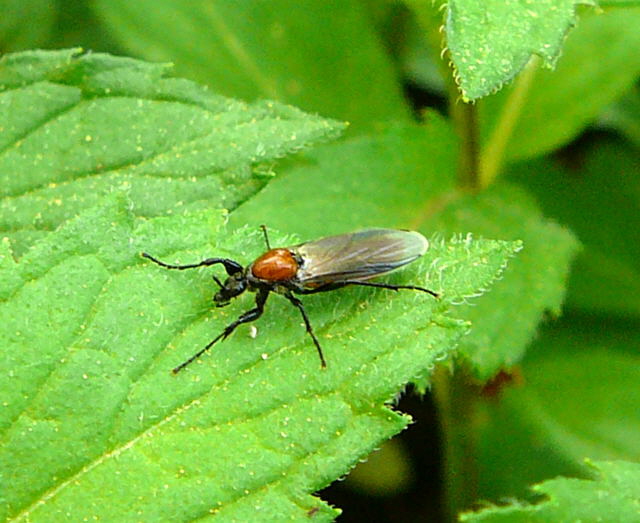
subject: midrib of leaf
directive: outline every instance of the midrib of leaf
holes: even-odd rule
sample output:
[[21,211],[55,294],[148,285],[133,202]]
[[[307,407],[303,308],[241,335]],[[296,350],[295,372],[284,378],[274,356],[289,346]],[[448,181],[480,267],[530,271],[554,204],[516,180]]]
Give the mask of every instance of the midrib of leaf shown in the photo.
[[[228,378],[223,380],[184,404],[176,408],[169,414],[159,421],[149,426],[125,443],[109,451],[102,454],[56,486],[45,492],[42,496],[16,515],[12,520],[17,521],[28,519],[32,512],[52,499],[69,486],[78,481],[85,475],[110,459],[116,458],[126,451],[134,447],[137,442],[159,429],[201,402],[202,398],[217,391],[224,391],[225,387],[233,382],[235,378]],[[354,415],[351,420],[359,416],[366,416],[376,413],[367,409],[358,408],[347,399],[349,395],[347,390],[353,375],[345,375],[337,387],[324,393],[311,391],[307,394],[296,394],[292,401],[297,402],[312,398],[338,396],[343,403],[349,406]],[[278,404],[255,415],[240,417],[233,419],[219,419],[218,424],[243,423],[265,417],[281,408],[282,404]],[[306,347],[306,340],[302,339],[296,343],[279,348],[272,356],[291,350],[296,347],[301,346]],[[322,449],[340,437],[336,435],[333,439],[309,452],[304,456],[323,455]],[[266,490],[269,486],[281,483],[283,479],[264,483],[252,493]],[[256,360],[253,364],[243,367],[242,373],[263,364],[263,360]],[[237,498],[225,502],[225,508],[227,503],[233,504],[251,494],[242,493]],[[394,351],[396,347],[391,347],[377,356],[379,358]],[[337,321],[324,325],[318,332],[344,321]],[[300,458],[297,458],[288,469],[291,470],[299,466]],[[389,414],[397,415],[391,410],[381,406],[382,411],[387,410]],[[428,326],[416,330],[421,331],[430,328]],[[354,376],[359,371],[355,368]],[[29,409],[28,405],[23,412]],[[408,311],[407,315],[413,314]]]
[[222,37],[222,41],[226,43],[227,48],[232,56],[240,63],[241,63],[249,74],[260,87],[267,97],[276,99],[280,98],[279,93],[275,86],[274,82],[270,82],[266,76],[261,73],[261,69],[257,65],[243,46],[226,24],[223,19],[215,8],[212,2],[201,4],[204,11],[210,15],[210,19],[214,24],[216,28],[216,32]]
[[154,430],[164,425],[183,412],[187,411],[192,405],[197,404],[200,400],[200,396],[187,404],[177,409],[171,414],[167,416],[155,424],[149,427],[123,445],[101,455],[96,459],[81,468],[75,473],[59,484],[45,492],[42,496],[15,516],[13,520],[18,521],[28,518],[33,511],[45,504],[68,486],[112,457],[117,457],[134,446],[140,439],[148,435]]

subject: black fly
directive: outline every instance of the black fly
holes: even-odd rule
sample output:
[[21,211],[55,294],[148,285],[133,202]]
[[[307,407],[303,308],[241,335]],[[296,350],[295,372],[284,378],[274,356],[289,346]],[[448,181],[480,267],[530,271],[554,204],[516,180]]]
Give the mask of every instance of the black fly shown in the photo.
[[262,227],[268,251],[245,267],[233,260],[225,258],[209,258],[195,264],[175,265],[165,263],[146,253],[141,254],[164,268],[183,270],[218,264],[223,265],[228,276],[224,284],[216,276],[212,276],[220,288],[212,299],[217,307],[227,306],[230,300],[248,290],[256,293],[255,307],[242,314],[201,350],[173,369],[173,373],[178,373],[208,350],[217,342],[225,339],[241,324],[254,321],[262,315],[267,298],[271,292],[281,294],[300,311],[308,332],[317,348],[322,367],[326,367],[326,362],[319,342],[314,332],[302,303],[294,294],[311,294],[333,290],[349,285],[356,285],[396,290],[405,289],[425,292],[435,297],[439,296],[436,292],[422,287],[410,285],[398,285],[367,281],[373,278],[393,271],[417,259],[427,251],[429,243],[419,232],[389,229],[370,229],[358,232],[328,237],[290,247],[272,249],[269,243],[266,228]]

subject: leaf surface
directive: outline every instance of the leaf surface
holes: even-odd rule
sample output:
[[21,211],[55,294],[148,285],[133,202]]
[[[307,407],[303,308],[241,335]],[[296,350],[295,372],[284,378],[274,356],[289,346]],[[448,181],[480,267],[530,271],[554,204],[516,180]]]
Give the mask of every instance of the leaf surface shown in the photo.
[[498,0],[450,0],[447,4],[447,15],[445,25],[447,43],[456,72],[458,82],[465,98],[471,100],[491,94],[521,71],[533,54],[539,55],[548,67],[555,65],[560,53],[566,34],[575,22],[575,8],[580,2],[573,0],[548,0],[524,3]]
[[4,130],[0,138],[0,229],[23,240],[27,245],[80,211],[95,205],[115,188],[123,188],[129,191],[137,215],[148,216],[177,212],[190,207],[233,208],[260,189],[269,178],[254,171],[252,165],[277,158],[339,134],[344,126],[274,102],[261,102],[250,105],[212,94],[201,86],[185,80],[165,77],[166,66],[99,54],[78,55],[75,50],[61,51],[37,51],[5,56],[0,63],[0,124]]
[[640,514],[637,503],[640,492],[640,465],[631,462],[618,461],[614,462],[596,462],[592,464],[594,480],[584,480],[569,478],[557,478],[532,487],[537,493],[547,496],[548,499],[534,505],[512,504],[508,506],[487,508],[478,513],[468,513],[462,516],[461,521],[504,522],[593,521],[604,521],[609,520],[624,523],[637,521]]
[[[260,511],[276,519],[300,518],[317,506],[326,520],[336,514],[310,494],[347,472],[356,461],[406,425],[409,419],[384,406],[409,379],[428,376],[435,363],[450,353],[468,326],[448,313],[452,303],[487,289],[519,247],[519,243],[459,238],[433,241],[428,256],[389,278],[391,282],[436,283],[448,290],[440,301],[423,294],[350,289],[305,298],[308,313],[325,349],[330,368],[323,372],[297,313],[274,295],[253,340],[243,328],[176,377],[169,370],[200,347],[235,316],[252,305],[248,296],[226,308],[210,311],[211,270],[170,272],[143,261],[138,254],[143,248],[171,261],[194,261],[210,253],[210,238],[219,243],[217,250],[249,261],[262,250],[260,233],[245,228],[229,236],[211,224],[210,212],[198,211],[168,218],[134,219],[122,194],[84,213],[38,243],[16,265],[6,260],[5,299],[0,308],[0,325],[3,340],[0,390],[12,391],[3,401],[0,464],[12,473],[3,477],[4,517],[37,521],[60,518],[71,512],[80,518],[189,520],[215,513],[238,520]],[[80,233],[83,228],[95,231],[90,238]]]

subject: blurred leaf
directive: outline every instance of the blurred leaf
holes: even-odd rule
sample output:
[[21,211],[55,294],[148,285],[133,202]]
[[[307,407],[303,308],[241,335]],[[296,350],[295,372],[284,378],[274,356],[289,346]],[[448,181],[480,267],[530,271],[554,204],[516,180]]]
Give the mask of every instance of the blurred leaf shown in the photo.
[[148,220],[135,219],[127,211],[128,203],[118,194],[70,221],[35,245],[17,265],[2,257],[6,300],[0,305],[1,357],[0,389],[6,391],[0,424],[3,436],[0,458],[2,469],[3,517],[35,521],[60,519],[71,513],[78,519],[132,520],[191,520],[214,513],[229,519],[249,521],[258,513],[266,520],[300,519],[318,507],[325,522],[339,513],[309,495],[350,470],[356,461],[406,425],[409,419],[384,406],[410,378],[428,375],[437,361],[447,356],[467,329],[465,323],[448,315],[452,302],[486,289],[520,246],[517,242],[455,240],[433,241],[429,255],[392,277],[391,282],[440,282],[448,293],[440,300],[410,292],[390,295],[383,290],[349,289],[305,299],[316,331],[324,345],[329,366],[324,372],[296,312],[274,296],[253,340],[242,329],[179,376],[172,376],[169,370],[211,339],[212,334],[249,306],[250,299],[240,299],[226,309],[210,310],[211,271],[168,272],[142,261],[137,254],[144,248],[173,261],[197,260],[212,251],[208,239],[224,239],[215,251],[250,260],[263,249],[260,232],[244,228],[229,237],[210,225],[210,212],[202,211]]
[[[522,391],[527,395],[521,398],[526,404],[522,409],[546,434],[545,440],[554,441],[556,450],[578,461],[587,456],[597,459],[621,459],[640,460],[640,442],[637,437],[640,426],[640,390],[636,385],[640,379],[640,353],[629,349],[640,346],[640,332],[636,329],[615,329],[612,325],[591,317],[586,320],[594,325],[590,327],[576,321],[564,330],[554,329],[536,344],[544,347],[544,354],[537,357],[533,347],[534,356],[524,369],[527,385]],[[604,325],[609,329],[605,332],[601,332]]]
[[0,0],[0,54],[27,48],[34,48],[42,46],[51,35],[56,14],[55,5],[55,0]]
[[281,229],[296,232],[304,239],[371,226],[389,226],[421,230],[427,235],[475,234],[480,236],[524,240],[524,249],[492,291],[470,307],[465,308],[464,316],[473,323],[473,335],[463,339],[462,352],[469,360],[478,376],[486,379],[505,365],[511,365],[520,359],[546,310],[558,315],[564,295],[569,266],[577,246],[575,239],[566,229],[546,220],[530,197],[513,186],[498,186],[482,194],[470,195],[455,188],[455,140],[449,127],[437,117],[431,116],[426,127],[394,127],[383,134],[319,147],[307,155],[308,165],[292,169],[231,215],[230,226],[265,223]]
[[[616,9],[603,14],[586,14],[582,16],[576,29],[571,32],[563,48],[562,56],[555,71],[536,71],[509,140],[506,154],[511,160],[534,157],[549,152],[570,141],[590,123],[594,121],[602,110],[630,88],[640,73],[640,55],[637,51],[640,47],[640,9]],[[485,100],[480,108],[484,117],[483,125],[485,137],[494,131],[500,121],[511,116],[504,113],[517,85]]]
[[239,2],[232,0],[177,2],[173,0],[142,0],[135,2],[120,0],[95,0],[95,6],[105,22],[128,49],[149,60],[175,63],[177,73],[207,84],[221,94],[249,100],[266,97],[293,104],[305,110],[352,122],[355,127],[369,127],[377,121],[408,118],[408,111],[391,65],[375,33],[367,13],[358,1],[274,0],[266,2],[256,0]]
[[204,88],[186,80],[165,78],[166,66],[98,54],[77,55],[75,50],[61,51],[37,51],[5,56],[0,63],[0,125],[4,130],[0,138],[0,226],[5,235],[26,230],[49,231],[81,210],[97,204],[104,195],[119,187],[129,190],[136,214],[150,216],[180,211],[191,206],[232,209],[262,187],[269,178],[252,172],[251,164],[274,159],[339,134],[342,124],[302,113],[294,108],[271,102],[261,102],[249,105],[212,94]]
[[577,251],[578,244],[571,232],[546,219],[528,194],[515,186],[497,185],[477,195],[465,195],[451,202],[430,224],[434,230],[469,231],[481,236],[523,240],[525,249],[488,295],[470,306],[465,306],[463,314],[473,325],[472,334],[462,340],[459,352],[467,360],[476,376],[484,380],[488,379],[502,368],[511,366],[520,360],[536,332],[538,324],[547,311],[559,316],[565,293],[570,264]]
[[585,474],[583,459],[587,457],[598,460],[621,459],[640,461],[640,445],[637,435],[640,430],[640,392],[636,385],[640,379],[640,357],[637,348],[640,343],[640,331],[636,325],[619,325],[606,318],[573,316],[556,325],[546,328],[527,353],[521,370],[523,385],[503,391],[500,400],[485,403],[477,418],[484,420],[479,427],[480,496],[493,500],[525,495],[528,484],[556,475]]
[[504,522],[594,521],[615,521],[621,523],[632,523],[638,521],[639,512],[638,501],[640,494],[640,464],[621,461],[614,462],[596,462],[591,464],[595,478],[591,480],[582,480],[570,478],[557,478],[532,487],[539,494],[547,498],[534,506],[515,502],[507,506],[486,508],[479,512],[462,514],[461,521]]
[[578,257],[570,280],[568,302],[570,306],[595,312],[640,317],[640,180],[637,175],[640,156],[637,150],[619,142],[602,142],[595,148],[591,149],[575,168],[564,170],[546,160],[513,168],[517,179],[527,186],[538,198],[546,214],[572,228],[586,247]]
[[473,100],[494,92],[520,72],[533,54],[539,55],[547,66],[553,67],[558,59],[566,35],[576,20],[576,4],[593,2],[586,0],[550,0],[522,3],[497,0],[448,0],[447,5],[447,15],[445,25],[447,44],[456,72],[457,79],[465,99]]
[[605,109],[601,114],[598,123],[602,126],[614,129],[618,131],[634,144],[636,147],[640,147],[640,87],[636,84],[627,93]]
[[[257,225],[263,223],[276,228],[296,233],[304,240],[369,227],[415,228],[420,226],[424,214],[432,212],[432,206],[438,204],[444,192],[455,191],[456,139],[449,125],[439,116],[431,113],[428,126],[392,126],[383,133],[344,141],[331,147],[322,146],[304,157],[301,163],[279,176],[258,195],[238,208],[230,217],[230,226],[238,227],[247,223]],[[436,232],[432,229],[423,229],[428,237]]]

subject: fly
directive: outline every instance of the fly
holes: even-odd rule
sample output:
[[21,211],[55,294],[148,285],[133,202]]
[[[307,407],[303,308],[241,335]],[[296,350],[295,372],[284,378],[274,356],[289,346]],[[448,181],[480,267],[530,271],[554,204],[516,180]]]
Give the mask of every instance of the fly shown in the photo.
[[396,290],[406,289],[424,292],[438,298],[440,294],[419,286],[371,282],[370,279],[389,273],[419,258],[427,251],[429,244],[426,238],[418,232],[389,229],[370,229],[353,233],[327,237],[286,248],[271,248],[265,225],[261,227],[264,235],[267,251],[246,267],[233,260],[225,258],[208,258],[197,263],[184,265],[174,265],[163,262],[144,252],[142,256],[167,269],[183,270],[222,264],[228,276],[224,283],[214,275],[213,279],[220,288],[213,298],[216,307],[227,306],[232,299],[246,291],[256,292],[255,307],[242,314],[202,349],[172,370],[175,375],[210,349],[216,343],[227,338],[239,325],[257,320],[262,315],[269,293],[274,292],[282,295],[301,313],[306,329],[316,347],[322,367],[327,367],[321,346],[314,332],[302,302],[295,294],[306,295],[338,289],[350,285],[356,285]]

